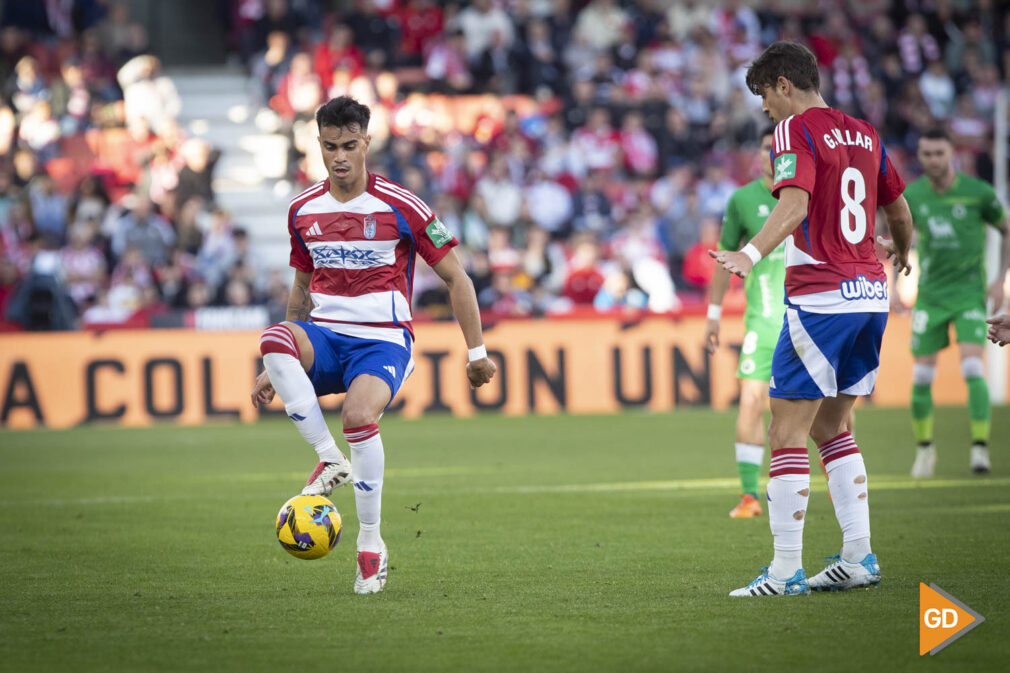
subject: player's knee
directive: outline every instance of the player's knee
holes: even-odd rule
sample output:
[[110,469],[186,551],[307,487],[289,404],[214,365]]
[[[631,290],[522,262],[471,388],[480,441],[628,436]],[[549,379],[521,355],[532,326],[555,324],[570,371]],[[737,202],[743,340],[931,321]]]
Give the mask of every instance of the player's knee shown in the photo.
[[260,340],[260,351],[263,356],[273,353],[290,355],[300,360],[301,351],[298,342],[292,330],[286,325],[282,323],[273,325],[267,328],[262,332]]
[[961,369],[962,375],[965,380],[976,378],[980,378],[984,376],[984,365],[982,359],[976,356],[965,357],[961,361]]
[[913,367],[913,383],[916,385],[931,385],[935,378],[936,370],[936,366],[931,364],[920,364],[916,363]]
[[758,417],[765,411],[765,397],[759,392],[755,392],[751,390],[743,389],[740,394],[740,415],[750,417]]
[[826,419],[815,419],[811,426],[810,436],[816,444],[821,445],[830,441],[846,431],[847,426],[847,422],[829,421]]
[[364,406],[354,405],[348,405],[345,399],[345,404],[342,413],[342,422],[344,428],[357,428],[377,423],[379,415]]

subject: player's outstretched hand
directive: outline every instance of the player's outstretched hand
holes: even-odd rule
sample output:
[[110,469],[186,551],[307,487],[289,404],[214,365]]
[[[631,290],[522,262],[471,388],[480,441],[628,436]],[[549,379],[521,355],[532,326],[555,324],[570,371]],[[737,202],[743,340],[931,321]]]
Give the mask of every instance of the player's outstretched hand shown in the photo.
[[477,388],[491,381],[496,372],[496,365],[488,357],[468,363],[466,367],[466,371],[469,382],[472,388]]
[[734,274],[744,279],[752,268],[754,264],[747,255],[741,252],[722,250],[721,251],[709,250],[708,253],[713,258],[729,272]]
[[895,246],[894,242],[881,236],[877,236],[877,242],[884,250],[887,256],[892,262],[896,274],[908,276],[911,271],[911,267],[907,257],[907,251],[901,254]]
[[706,325],[705,340],[706,344],[706,348],[709,354],[715,354],[719,344],[720,320],[708,319]]
[[990,326],[988,330],[988,339],[1000,346],[1004,346],[1010,342],[1010,314],[1003,314],[990,318],[986,321]]
[[275,391],[265,369],[256,379],[251,395],[251,398],[253,406],[269,404],[273,399],[275,395]]

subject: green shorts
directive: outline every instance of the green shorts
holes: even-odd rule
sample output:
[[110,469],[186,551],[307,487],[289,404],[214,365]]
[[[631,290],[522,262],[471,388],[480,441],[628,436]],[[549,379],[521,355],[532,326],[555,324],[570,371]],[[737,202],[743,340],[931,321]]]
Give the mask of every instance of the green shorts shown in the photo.
[[971,343],[984,344],[986,332],[986,317],[984,301],[974,306],[954,309],[934,307],[922,302],[917,302],[912,314],[912,326],[911,351],[914,356],[922,356],[934,354],[950,345],[949,324],[953,323],[957,343]]
[[767,382],[771,379],[772,358],[781,330],[781,324],[777,324],[763,320],[746,323],[746,331],[741,350],[737,378],[763,381]]

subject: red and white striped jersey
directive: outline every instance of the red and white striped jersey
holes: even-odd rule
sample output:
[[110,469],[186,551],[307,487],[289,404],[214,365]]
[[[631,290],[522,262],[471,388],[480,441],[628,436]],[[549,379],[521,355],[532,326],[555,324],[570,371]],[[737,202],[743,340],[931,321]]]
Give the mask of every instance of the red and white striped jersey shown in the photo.
[[905,184],[888,158],[877,133],[870,124],[830,108],[812,108],[781,121],[775,129],[772,156],[774,173],[772,192],[777,199],[783,187],[798,187],[809,193],[808,216],[786,240],[786,304],[816,313],[886,312],[889,308],[887,279],[874,247],[876,208],[892,203],[902,194]]
[[436,265],[458,242],[423,201],[404,187],[370,172],[365,192],[343,204],[330,195],[328,178],[296,196],[289,206],[288,223],[291,242],[290,264],[297,270],[313,273],[309,288],[313,306],[310,319],[338,333],[356,337],[388,341],[410,347],[405,341],[405,330],[413,338],[411,304],[415,252],[430,265]]

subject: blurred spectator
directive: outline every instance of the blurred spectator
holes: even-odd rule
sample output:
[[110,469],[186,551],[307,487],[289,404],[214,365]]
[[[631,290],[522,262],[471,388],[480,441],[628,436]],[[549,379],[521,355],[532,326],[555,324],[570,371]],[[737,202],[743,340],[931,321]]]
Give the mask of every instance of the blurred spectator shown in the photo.
[[477,61],[483,53],[497,41],[500,46],[508,49],[514,41],[514,31],[512,22],[503,10],[493,5],[492,0],[474,0],[458,16],[458,25],[465,37],[465,46],[467,58],[473,63]]
[[516,223],[519,217],[522,203],[522,193],[513,180],[509,177],[505,157],[499,153],[492,161],[485,176],[478,180],[474,188],[475,193],[483,199],[483,211],[480,216],[490,225],[510,227]]
[[470,89],[473,82],[465,49],[465,38],[462,30],[452,31],[445,39],[434,44],[427,57],[425,64],[425,75],[444,91],[464,92]]
[[188,139],[180,148],[179,153],[184,163],[178,174],[178,185],[175,191],[177,203],[186,203],[191,197],[198,196],[209,202],[214,201],[214,193],[212,185],[213,172],[221,153],[214,149],[205,141],[197,139]]
[[[176,238],[175,233],[170,223],[154,210],[154,206],[149,197],[145,195],[136,195],[135,205],[119,219],[111,238],[111,250],[125,262],[129,252],[138,251],[145,265],[160,265],[166,261]],[[136,262],[134,253],[125,268]]]
[[919,88],[932,116],[942,120],[948,118],[952,111],[956,92],[953,81],[950,76],[943,61],[938,59],[930,62],[925,72],[919,77]]
[[[310,119],[323,101],[323,81],[312,67],[312,61],[307,53],[297,53],[291,60],[289,71],[281,79],[278,85],[274,106],[284,119],[289,121],[295,118]],[[351,74],[342,66],[338,66],[335,72]],[[334,70],[330,70],[328,79],[332,86]]]
[[934,36],[928,33],[926,21],[922,14],[915,13],[908,16],[905,27],[901,31],[898,37],[898,45],[904,70],[909,74],[918,75],[925,69],[927,63],[939,60],[941,56],[939,45]]
[[57,245],[63,244],[67,223],[67,197],[57,191],[54,181],[50,176],[43,174],[34,179],[29,188],[29,195],[36,233],[47,237]]
[[181,100],[171,79],[160,74],[161,64],[159,59],[151,55],[141,55],[133,58],[121,67],[116,77],[123,91],[126,121],[128,126],[134,119],[144,119],[152,131],[158,133],[168,121],[177,117],[181,107]]
[[104,286],[107,276],[106,261],[103,253],[93,242],[94,233],[90,225],[85,223],[78,223],[71,226],[68,238],[68,244],[61,252],[61,261],[69,293],[79,310],[84,310]]

